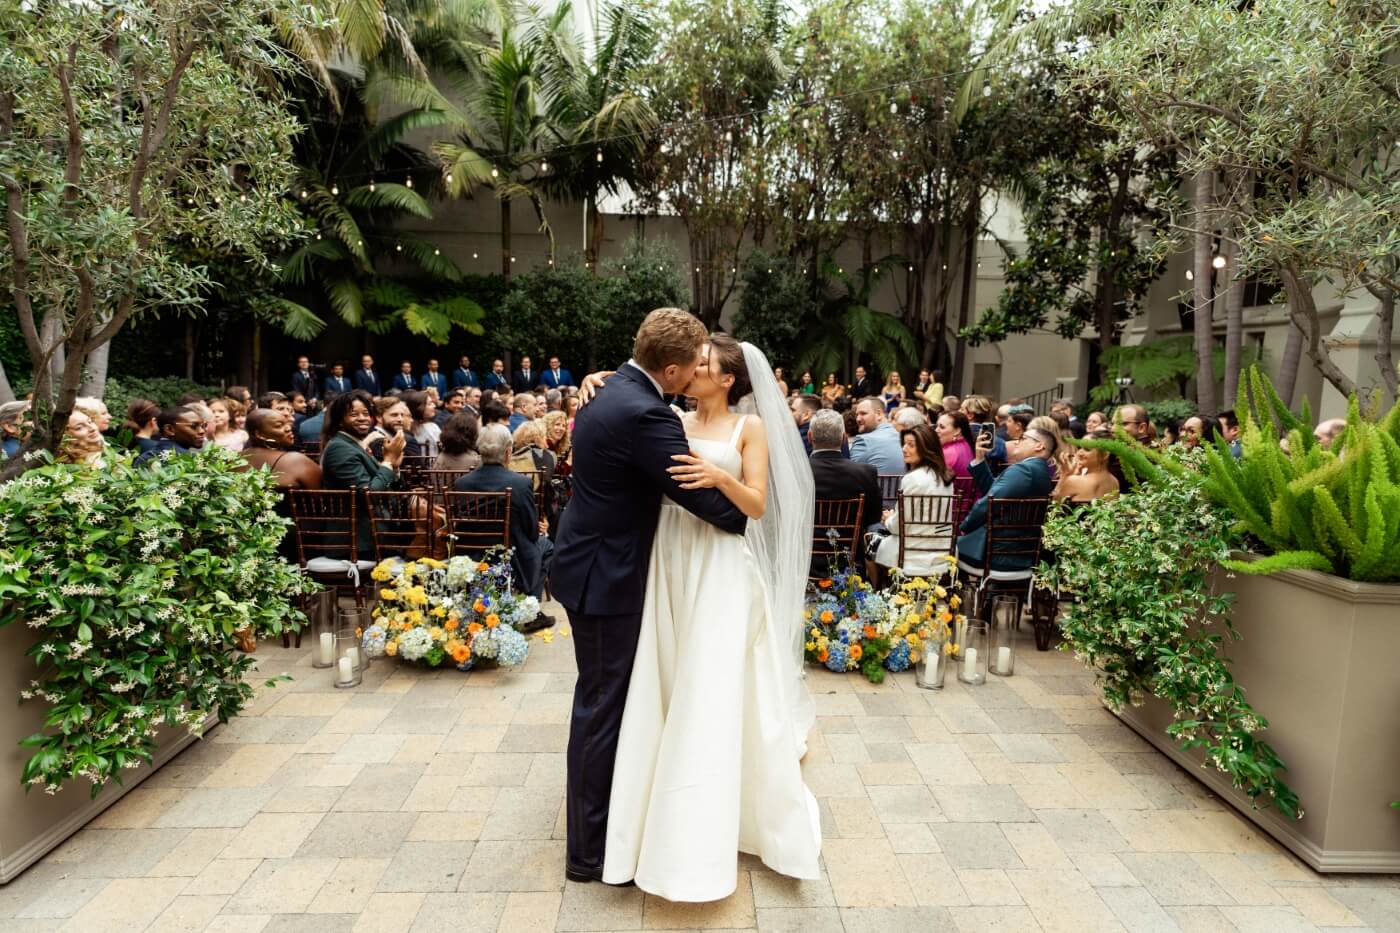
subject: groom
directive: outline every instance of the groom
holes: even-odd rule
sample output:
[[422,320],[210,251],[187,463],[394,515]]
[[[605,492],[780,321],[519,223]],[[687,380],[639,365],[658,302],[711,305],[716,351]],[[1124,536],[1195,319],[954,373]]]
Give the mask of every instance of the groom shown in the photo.
[[568,748],[566,879],[583,882],[601,880],[615,755],[640,628],[649,560],[663,495],[724,531],[743,534],[747,518],[715,489],[681,490],[667,471],[674,455],[690,453],[681,422],[662,397],[681,393],[693,380],[708,333],[700,321],[684,310],[665,308],[652,311],[641,324],[634,343],[633,358],[610,378],[593,401],[577,413],[573,435],[572,498],[562,517],[549,581],[554,597],[567,609],[572,626],[578,672]]

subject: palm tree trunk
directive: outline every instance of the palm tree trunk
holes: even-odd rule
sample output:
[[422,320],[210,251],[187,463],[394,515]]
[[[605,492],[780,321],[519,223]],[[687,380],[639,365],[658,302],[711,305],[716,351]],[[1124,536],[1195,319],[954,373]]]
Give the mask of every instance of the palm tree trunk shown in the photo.
[[511,200],[502,198],[500,202],[501,265],[501,273],[508,282],[511,277],[511,260],[512,242],[511,219]]
[[1216,409],[1213,356],[1213,341],[1212,222],[1214,191],[1214,172],[1208,168],[1198,173],[1195,181],[1194,208],[1196,228],[1193,259],[1194,279],[1194,347],[1197,359],[1196,378],[1197,410],[1212,414]]

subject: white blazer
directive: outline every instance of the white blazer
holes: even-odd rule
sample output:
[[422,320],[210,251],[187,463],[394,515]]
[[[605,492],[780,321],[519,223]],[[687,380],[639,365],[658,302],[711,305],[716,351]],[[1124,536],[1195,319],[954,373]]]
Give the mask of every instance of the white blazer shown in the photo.
[[[952,548],[951,532],[942,532],[934,536],[929,534],[930,527],[920,524],[912,527],[911,533],[919,539],[919,548],[936,547],[938,552],[926,550],[907,552],[903,572],[912,576],[937,574],[941,576],[947,565],[940,558]],[[942,481],[931,469],[924,467],[906,473],[901,482],[901,492],[910,495],[953,495],[953,486]],[[897,508],[894,515],[887,524],[891,534],[879,542],[875,557],[876,562],[887,567],[896,567],[899,555],[899,512]],[[951,518],[951,499],[949,513]]]

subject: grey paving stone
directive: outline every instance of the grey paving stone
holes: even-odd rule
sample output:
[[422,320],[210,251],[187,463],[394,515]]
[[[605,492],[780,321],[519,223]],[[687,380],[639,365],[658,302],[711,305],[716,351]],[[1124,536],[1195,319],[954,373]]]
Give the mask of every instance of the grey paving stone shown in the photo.
[[1036,816],[1062,850],[1068,853],[1112,853],[1132,851],[1132,847],[1104,816],[1099,810],[1071,809],[1037,810]]
[[942,811],[951,822],[1032,822],[1035,818],[1010,785],[953,785],[933,787],[933,793]]
[[951,867],[955,869],[1020,869],[1026,867],[996,823],[966,823],[950,822],[930,824],[930,829]]
[[377,891],[386,893],[425,892],[451,893],[456,891],[469,861],[474,845],[470,842],[416,842],[406,841],[399,846],[378,884]]
[[417,813],[384,813],[328,812],[298,850],[298,857],[358,858],[391,858],[404,841],[417,819]]
[[941,907],[891,907],[887,908],[841,908],[841,919],[846,933],[952,933],[958,929],[948,909]]

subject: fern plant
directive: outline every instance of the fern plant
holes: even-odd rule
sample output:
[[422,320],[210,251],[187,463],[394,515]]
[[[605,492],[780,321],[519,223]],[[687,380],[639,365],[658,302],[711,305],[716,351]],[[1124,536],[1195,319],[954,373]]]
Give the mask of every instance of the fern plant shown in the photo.
[[1351,398],[1345,431],[1327,447],[1314,440],[1306,404],[1301,418],[1293,416],[1256,366],[1242,383],[1236,410],[1240,421],[1243,456],[1237,461],[1223,443],[1208,452],[1209,464],[1204,483],[1212,499],[1228,506],[1249,535],[1271,554],[1256,562],[1228,562],[1231,569],[1249,573],[1268,573],[1287,568],[1313,569],[1363,582],[1400,582],[1400,406],[1393,407],[1378,423],[1362,419],[1357,398]]

